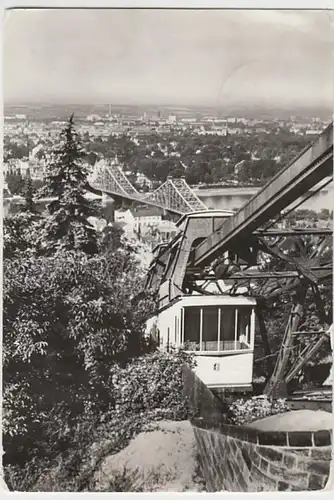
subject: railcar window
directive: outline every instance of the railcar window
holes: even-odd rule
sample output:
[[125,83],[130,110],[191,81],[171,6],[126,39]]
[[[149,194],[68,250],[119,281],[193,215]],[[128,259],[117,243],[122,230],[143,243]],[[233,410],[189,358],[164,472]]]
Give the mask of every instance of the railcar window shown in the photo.
[[170,345],[170,328],[167,328],[167,351],[169,351]]
[[207,351],[218,351],[218,307],[203,307],[203,322],[202,341],[202,345],[201,349]]
[[235,341],[235,327],[236,311],[235,307],[221,307],[221,322],[220,341],[219,350],[232,350],[236,348]]
[[252,308],[244,306],[239,307],[223,306],[206,306],[202,307],[184,307],[184,342],[188,350],[215,351],[224,351],[246,349],[250,347],[251,339],[251,316]]
[[238,312],[238,338],[240,342],[242,347],[245,345],[245,347],[249,346],[250,344],[250,340],[251,318],[251,310],[248,308],[240,308]]
[[198,345],[200,341],[200,308],[196,307],[186,307],[184,310],[184,341],[188,346],[189,350],[196,350],[196,344]]

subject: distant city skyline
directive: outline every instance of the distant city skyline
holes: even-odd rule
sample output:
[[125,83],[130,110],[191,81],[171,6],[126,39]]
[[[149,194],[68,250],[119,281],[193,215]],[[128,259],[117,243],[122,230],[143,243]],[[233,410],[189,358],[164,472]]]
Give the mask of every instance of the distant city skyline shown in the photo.
[[5,104],[46,102],[70,104],[104,103],[138,105],[210,106],[220,108],[227,106],[298,107],[317,106],[331,108],[333,103],[333,42],[331,13],[325,11],[231,10],[137,10],[133,9],[87,10],[51,10],[13,10],[6,13],[3,38],[3,88]]

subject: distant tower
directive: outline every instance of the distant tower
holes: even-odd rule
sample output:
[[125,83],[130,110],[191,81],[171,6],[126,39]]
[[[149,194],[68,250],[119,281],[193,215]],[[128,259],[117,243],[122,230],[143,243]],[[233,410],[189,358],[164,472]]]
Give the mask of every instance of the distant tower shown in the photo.
[[109,104],[108,113],[109,117],[111,117],[111,104]]

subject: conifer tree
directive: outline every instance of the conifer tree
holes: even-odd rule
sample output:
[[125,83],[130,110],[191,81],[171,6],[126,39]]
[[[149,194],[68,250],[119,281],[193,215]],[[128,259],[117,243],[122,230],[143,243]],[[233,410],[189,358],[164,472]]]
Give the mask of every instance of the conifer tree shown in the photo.
[[34,201],[34,190],[30,173],[29,169],[25,180],[24,193],[24,211],[34,214],[36,211],[36,209]]
[[6,180],[8,188],[11,194],[16,195],[21,195],[23,191],[24,187],[24,180],[21,174],[20,170],[13,170],[15,171],[10,171],[7,173]]
[[55,198],[47,207],[47,215],[45,219],[42,245],[48,254],[61,249],[68,250],[80,250],[90,255],[97,253],[97,233],[87,218],[98,216],[94,203],[84,197],[87,183],[88,168],[83,162],[85,154],[80,145],[74,126],[73,114],[68,123],[60,135],[60,142],[53,150],[47,169],[43,194]]

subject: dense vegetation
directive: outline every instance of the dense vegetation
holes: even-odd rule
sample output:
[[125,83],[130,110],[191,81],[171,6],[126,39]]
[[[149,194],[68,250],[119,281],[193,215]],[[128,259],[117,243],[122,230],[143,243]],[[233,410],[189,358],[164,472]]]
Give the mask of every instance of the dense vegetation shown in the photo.
[[[117,156],[127,169],[134,174],[138,172],[143,173],[152,181],[161,182],[165,180],[168,175],[185,175],[188,184],[225,182],[236,178],[240,183],[260,183],[270,178],[307,145],[310,139],[302,136],[294,136],[286,132],[282,132],[278,134],[262,134],[251,136],[223,136],[201,135],[186,131],[181,133],[171,133],[166,136],[158,134],[153,134],[133,139],[127,136],[115,137],[111,135],[105,140],[91,139],[86,134],[85,141],[87,149],[91,153],[87,159],[92,163],[99,159]],[[234,170],[235,165],[245,160],[237,175]]]
[[[163,354],[155,352],[155,345],[144,336],[144,320],[155,304],[148,294],[138,296],[144,276],[135,251],[127,244],[118,228],[108,226],[101,232],[96,231],[90,221],[92,216],[99,217],[99,208],[83,196],[87,174],[85,150],[81,147],[72,117],[49,156],[45,186],[38,193],[29,176],[24,180],[16,179],[24,198],[20,211],[4,219],[3,342],[3,434],[5,478],[10,488],[25,491],[93,491],[92,474],[105,454],[119,450],[148,423],[161,419],[186,419],[190,412],[182,399],[181,370],[184,362],[191,364],[192,360],[181,352]],[[291,305],[291,295],[284,294],[267,308],[267,320],[273,348],[278,347]],[[136,155],[146,156],[149,141],[142,150],[127,138],[112,139],[102,145],[116,149],[122,161],[135,163]],[[215,146],[218,157],[222,140],[229,144],[230,138],[188,137],[181,146],[191,158],[195,148],[204,148],[204,142]],[[136,161],[150,178],[161,181],[173,167],[171,163],[168,167],[163,156],[159,155],[155,167]],[[36,196],[52,195],[54,199],[42,214],[36,211]],[[304,320],[310,322],[315,321],[314,304],[310,296]],[[199,180],[205,171],[202,160],[191,168]],[[266,377],[270,371],[270,365],[265,362],[258,365]],[[206,160],[207,165],[215,165],[215,159],[209,155]],[[320,291],[326,297],[330,297],[329,288],[323,287]],[[237,424],[248,416],[235,415]],[[239,147],[235,154],[246,154]],[[328,298],[328,312],[332,303]],[[267,412],[277,411],[271,406]],[[247,405],[245,413],[252,411]],[[91,142],[86,141],[86,151]]]
[[[310,139],[306,136],[297,136],[284,130],[272,134],[236,135],[221,136],[196,134],[190,130],[183,131],[172,131],[165,136],[155,132],[143,136],[133,137],[125,134],[120,136],[111,135],[106,138],[90,137],[88,132],[82,134],[81,139],[85,149],[85,161],[93,166],[97,160],[112,158],[116,155],[126,171],[131,172],[130,180],[135,183],[136,173],[142,173],[157,185],[165,180],[168,175],[179,176],[184,175],[189,184],[210,183],[222,183],[233,180],[238,181],[240,185],[260,185],[270,178],[292,159],[309,143]],[[4,144],[5,160],[27,158],[33,146],[19,146],[8,140]],[[36,157],[43,157],[51,145],[46,142],[42,149],[37,152]],[[243,160],[243,164],[235,172],[235,166]],[[9,180],[11,185],[16,183]]]
[[[117,228],[108,227],[98,234],[88,220],[98,209],[83,197],[86,171],[82,164],[81,148],[71,119],[51,154],[45,188],[56,197],[43,214],[36,213],[31,183],[27,180],[25,187],[25,199],[20,212],[4,219],[4,288],[3,319],[4,388],[3,395],[3,433],[5,478],[11,489],[26,490],[52,488],[75,491],[89,488],[89,475],[92,471],[89,449],[107,435],[111,452],[119,449],[147,422],[161,418],[184,419],[187,411],[180,398],[181,368],[184,361],[181,354],[169,355],[148,354],[156,347],[144,337],[144,320],[155,305],[150,296],[135,297],[141,286],[143,273],[135,251],[126,244]],[[134,397],[130,393],[139,381],[142,388]],[[54,460],[62,464],[55,479]],[[51,471],[55,482],[50,484]],[[142,381],[146,373],[146,386]]]

